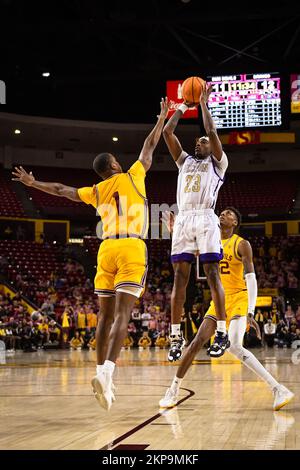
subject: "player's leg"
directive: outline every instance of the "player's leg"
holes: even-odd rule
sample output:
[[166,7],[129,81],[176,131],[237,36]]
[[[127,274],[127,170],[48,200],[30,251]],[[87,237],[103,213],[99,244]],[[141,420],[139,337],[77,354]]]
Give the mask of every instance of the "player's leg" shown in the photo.
[[295,395],[284,386],[278,383],[275,379],[262,365],[258,360],[253,353],[243,347],[243,340],[246,329],[247,321],[246,315],[232,320],[231,320],[228,332],[230,344],[229,352],[236,356],[246,366],[259,377],[264,380],[272,391],[274,396],[274,410],[278,410],[291,401],[294,396]]
[[[110,256],[115,265],[116,271],[113,281],[113,288],[116,295],[115,300],[115,308],[114,323],[110,330],[106,356],[103,364],[99,368],[99,372],[96,377],[92,380],[93,389],[101,406],[108,410],[110,409],[113,399],[112,386],[112,378],[115,367],[116,360],[119,355],[128,331],[128,324],[134,304],[138,298],[142,295],[145,284],[147,268],[147,256],[145,243],[141,240],[127,238],[129,239],[114,240],[110,247],[110,253],[107,255],[102,263],[104,273],[108,272],[110,268],[107,264]],[[103,352],[101,350],[100,359]]]
[[[168,357],[169,361],[176,361],[181,357],[183,348],[185,343],[183,336],[180,330],[182,313],[186,299],[186,290],[189,280],[191,269],[191,263],[186,261],[173,263],[174,276],[174,280],[171,297],[171,331],[170,338],[171,342]],[[194,255],[190,255],[192,259]]]
[[116,300],[115,295],[105,297],[99,296],[99,307],[100,311],[98,317],[96,332],[96,343],[97,365],[97,371],[100,366],[104,363],[107,353],[108,343],[110,331],[114,320],[115,308],[115,304]]
[[[95,395],[98,400],[100,405],[107,410],[109,410],[114,399],[113,386],[112,379],[115,367],[116,361],[119,355],[128,331],[128,325],[134,304],[138,296],[131,294],[118,291],[116,293],[116,298],[114,322],[110,330],[109,336],[108,345],[104,347],[107,351],[104,363],[97,368],[97,375],[93,378],[92,383]],[[101,350],[101,358],[105,350]]]
[[177,370],[176,374],[171,385],[167,390],[164,398],[160,400],[159,405],[163,408],[168,408],[172,407],[176,405],[178,401],[179,389],[182,381],[185,375],[192,364],[195,357],[200,350],[209,340],[213,335],[215,331],[215,320],[205,317],[195,337],[188,347],[185,350],[182,358],[181,363]]
[[[213,357],[219,357],[223,355],[225,351],[229,346],[228,337],[226,330],[225,298],[224,288],[221,282],[219,271],[219,266],[218,262],[211,262],[203,264],[204,271],[207,278],[207,281],[210,288],[211,294],[215,309],[217,321],[217,327],[215,336],[214,341],[210,348],[210,355]],[[201,255],[200,258],[201,261]]]

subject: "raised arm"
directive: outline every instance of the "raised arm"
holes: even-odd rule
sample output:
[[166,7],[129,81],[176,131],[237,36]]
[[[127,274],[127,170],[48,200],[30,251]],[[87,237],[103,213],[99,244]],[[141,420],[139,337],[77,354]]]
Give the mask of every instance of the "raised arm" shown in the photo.
[[207,104],[209,96],[212,91],[212,85],[208,86],[210,87],[205,88],[201,96],[200,103],[202,114],[204,127],[207,135],[210,141],[212,153],[217,160],[221,160],[223,154],[223,150],[221,142],[218,136],[216,126],[208,109]]
[[253,261],[253,257],[252,248],[249,242],[243,239],[238,246],[238,254],[241,256],[244,268],[246,282],[248,294],[248,316],[252,319],[254,315],[255,308],[257,296],[257,283],[256,278]]
[[[174,132],[180,119],[184,112],[185,107],[183,107],[176,110],[176,111],[169,120],[165,126],[163,130],[163,136],[173,160],[176,162],[179,158],[183,150],[181,145],[179,141]],[[182,105],[185,106],[187,110],[187,105]]]
[[72,187],[64,185],[60,183],[42,182],[36,180],[31,172],[27,173],[22,166],[18,167],[15,167],[15,170],[11,174],[15,177],[11,180],[20,182],[27,186],[30,186],[34,188],[55,196],[64,197],[77,202],[82,202],[78,194],[77,188]]
[[167,98],[164,99],[162,98],[160,105],[161,110],[158,116],[158,120],[155,126],[145,140],[144,144],[139,157],[139,161],[143,164],[145,171],[148,171],[152,164],[152,159],[153,153],[157,145],[161,135],[165,120],[167,116],[169,108],[169,103]]

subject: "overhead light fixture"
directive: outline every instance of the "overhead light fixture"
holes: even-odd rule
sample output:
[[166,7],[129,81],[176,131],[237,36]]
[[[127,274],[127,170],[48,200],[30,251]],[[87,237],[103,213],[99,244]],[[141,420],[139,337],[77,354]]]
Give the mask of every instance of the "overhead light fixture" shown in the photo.
[[49,77],[50,76],[50,72],[43,72],[42,75],[44,77]]
[[119,140],[118,137],[112,137],[112,139],[115,143],[116,142]]
[[14,132],[15,134],[19,134],[22,132],[18,129],[15,129]]

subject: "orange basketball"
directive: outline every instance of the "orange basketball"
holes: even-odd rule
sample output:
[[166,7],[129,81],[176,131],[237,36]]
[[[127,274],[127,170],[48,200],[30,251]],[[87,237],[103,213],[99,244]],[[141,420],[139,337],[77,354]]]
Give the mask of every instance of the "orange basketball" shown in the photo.
[[206,83],[202,78],[198,77],[189,77],[183,82],[182,87],[182,96],[184,100],[185,101],[189,103],[195,103],[199,104],[201,96],[203,90],[206,85]]

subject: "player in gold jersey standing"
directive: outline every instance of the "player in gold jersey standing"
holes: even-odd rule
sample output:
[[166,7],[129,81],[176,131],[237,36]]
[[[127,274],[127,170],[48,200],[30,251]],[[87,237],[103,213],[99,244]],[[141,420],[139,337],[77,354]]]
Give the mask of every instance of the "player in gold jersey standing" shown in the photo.
[[[247,316],[251,324],[253,317],[257,295],[257,285],[252,256],[252,249],[250,243],[239,236],[235,233],[241,223],[241,216],[237,209],[229,207],[220,214],[221,239],[223,248],[223,258],[219,265],[221,279],[225,293],[225,304],[226,318],[229,325],[228,334],[230,345],[229,351],[239,359],[251,370],[267,383],[274,395],[274,402],[273,409],[278,410],[291,401],[294,394],[284,386],[277,382],[252,353],[243,347],[243,340],[247,324]],[[196,355],[215,333],[215,326],[217,319],[214,303],[212,300],[210,306],[198,331],[196,336],[184,353],[181,363],[174,378],[171,386],[166,392],[165,397],[161,399],[159,403],[162,408],[170,408],[176,405],[178,401],[179,388],[183,378],[191,365]],[[171,230],[173,219],[171,219],[169,229]]]
[[58,183],[37,182],[31,172],[27,173],[22,167],[16,168],[13,174],[14,180],[51,194],[92,205],[100,215],[103,226],[102,242],[99,249],[97,261],[97,273],[95,279],[95,293],[99,295],[100,315],[97,327],[96,337],[97,353],[97,375],[91,380],[95,396],[101,406],[109,411],[114,398],[112,378],[115,367],[115,363],[127,334],[128,323],[132,308],[137,298],[141,296],[144,290],[147,271],[147,248],[143,239],[147,237],[148,227],[148,210],[145,186],[145,176],[152,163],[152,156],[161,135],[165,120],[168,114],[169,104],[167,98],[161,100],[160,106],[161,110],[156,125],[146,139],[138,159],[125,174],[120,164],[114,155],[107,153],[100,153],[93,162],[93,168],[97,174],[103,181],[91,187],[75,188]]

